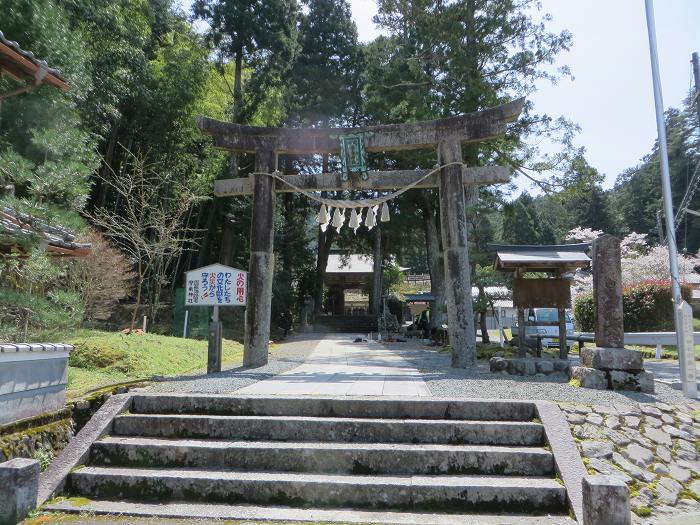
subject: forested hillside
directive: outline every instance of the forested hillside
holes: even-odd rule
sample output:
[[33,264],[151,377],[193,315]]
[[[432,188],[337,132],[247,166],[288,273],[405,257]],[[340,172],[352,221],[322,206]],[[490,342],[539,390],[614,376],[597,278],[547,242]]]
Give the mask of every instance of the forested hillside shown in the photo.
[[[376,21],[385,36],[360,44],[347,0],[195,0],[190,12],[182,12],[173,0],[0,0],[0,31],[59,70],[72,89],[66,93],[45,86],[0,103],[0,206],[47,224],[68,228],[94,246],[90,257],[61,260],[48,257],[37,238],[0,230],[4,248],[0,278],[0,340],[43,339],[89,322],[133,324],[145,314],[160,331],[170,331],[175,289],[181,287],[184,271],[214,262],[248,268],[251,199],[212,197],[215,179],[247,176],[255,170],[252,155],[225,156],[195,125],[198,114],[240,124],[295,127],[352,126],[434,119],[475,111],[532,94],[539,79],[557,80],[571,75],[566,67],[551,67],[565,60],[573,35],[550,31],[546,13],[537,9],[537,0],[379,1]],[[661,208],[657,149],[620,175],[613,190],[602,190],[603,175],[586,161],[585,151],[576,147],[576,126],[563,115],[543,115],[528,102],[522,117],[503,139],[464,147],[464,162],[474,166],[499,164],[510,166],[531,195],[511,185],[485,186],[468,191],[471,255],[477,284],[489,283],[490,243],[562,243],[572,228],[583,227],[621,235],[637,231],[657,241],[656,212]],[[391,221],[374,230],[321,230],[314,221],[319,208],[302,195],[286,193],[276,198],[273,326],[285,315],[297,314],[308,296],[320,306],[326,261],[332,247],[375,255],[432,276],[434,292],[441,295],[440,220],[436,190],[411,190],[391,203]],[[666,112],[675,203],[679,202],[700,159],[698,126],[695,110],[690,105]],[[370,154],[370,169],[427,169],[437,163],[435,150],[400,154]],[[329,155],[314,157],[280,156],[279,169],[287,174],[338,171],[340,159]],[[695,254],[700,247],[700,218],[688,216],[678,229],[679,248]],[[530,144],[545,136],[556,145],[556,152],[545,155]],[[16,87],[15,79],[1,76],[0,93]],[[690,207],[700,210],[700,191]]]

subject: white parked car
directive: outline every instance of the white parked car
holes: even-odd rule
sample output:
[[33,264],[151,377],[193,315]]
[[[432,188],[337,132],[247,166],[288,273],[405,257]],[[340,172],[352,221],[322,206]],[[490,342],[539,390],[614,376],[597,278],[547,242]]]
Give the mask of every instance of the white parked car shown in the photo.
[[[559,339],[558,310],[555,308],[532,308],[527,311],[528,324],[526,332],[526,341],[531,338],[533,346],[535,344],[537,335],[546,336],[542,341],[542,347],[559,347]],[[566,327],[567,335],[570,336],[574,334],[574,326],[571,314],[568,310],[566,313]],[[517,325],[511,328],[512,337],[518,336],[519,332]],[[572,342],[568,341],[566,346],[570,348]]]

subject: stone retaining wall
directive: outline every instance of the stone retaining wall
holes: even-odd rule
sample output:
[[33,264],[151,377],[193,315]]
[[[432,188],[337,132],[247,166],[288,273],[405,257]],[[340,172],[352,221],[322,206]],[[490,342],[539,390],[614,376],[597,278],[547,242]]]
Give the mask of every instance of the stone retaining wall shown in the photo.
[[0,463],[15,458],[39,458],[44,467],[65,447],[74,434],[75,430],[70,407],[63,410],[27,419],[0,427]]
[[514,375],[527,376],[549,376],[555,374],[559,374],[563,380],[568,379],[569,360],[538,358],[515,358],[493,357],[489,361],[491,372]]

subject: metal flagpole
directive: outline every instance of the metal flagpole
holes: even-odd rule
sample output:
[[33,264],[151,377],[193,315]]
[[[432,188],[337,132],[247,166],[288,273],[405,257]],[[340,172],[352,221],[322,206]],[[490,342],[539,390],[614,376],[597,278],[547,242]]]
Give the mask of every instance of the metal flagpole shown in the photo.
[[646,17],[647,23],[653,86],[660,161],[664,211],[670,267],[672,294],[674,306],[674,319],[680,365],[681,378],[685,383],[685,366],[682,348],[683,338],[681,331],[679,315],[679,309],[682,299],[678,271],[678,259],[676,241],[668,156],[664,111],[658,61],[653,0],[645,0]]

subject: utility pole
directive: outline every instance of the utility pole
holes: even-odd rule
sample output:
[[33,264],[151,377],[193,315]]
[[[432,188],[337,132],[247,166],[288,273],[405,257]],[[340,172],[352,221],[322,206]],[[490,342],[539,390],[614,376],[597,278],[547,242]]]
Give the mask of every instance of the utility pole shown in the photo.
[[689,305],[682,300],[679,278],[678,265],[678,259],[675,230],[675,220],[673,211],[667,143],[664,114],[664,109],[660,79],[653,4],[653,0],[645,0],[645,4],[655,105],[656,120],[658,137],[664,210],[669,256],[672,294],[674,311],[674,321],[679,360],[681,382],[685,396],[692,398],[697,397],[697,392],[694,355],[692,339],[692,316]]
[[[681,294],[678,271],[678,262],[673,209],[666,133],[664,113],[664,109],[660,79],[654,15],[653,0],[645,0],[645,4],[649,43],[657,129],[658,136],[664,211],[670,267],[672,293],[674,309],[679,308],[681,301]],[[678,333],[678,322],[676,318],[676,332]]]
[[[700,63],[698,52],[693,52],[691,61],[693,68],[694,83],[695,87],[695,92],[693,98],[696,105],[696,111],[698,115],[698,119],[700,123]],[[691,105],[693,102],[691,100]]]

